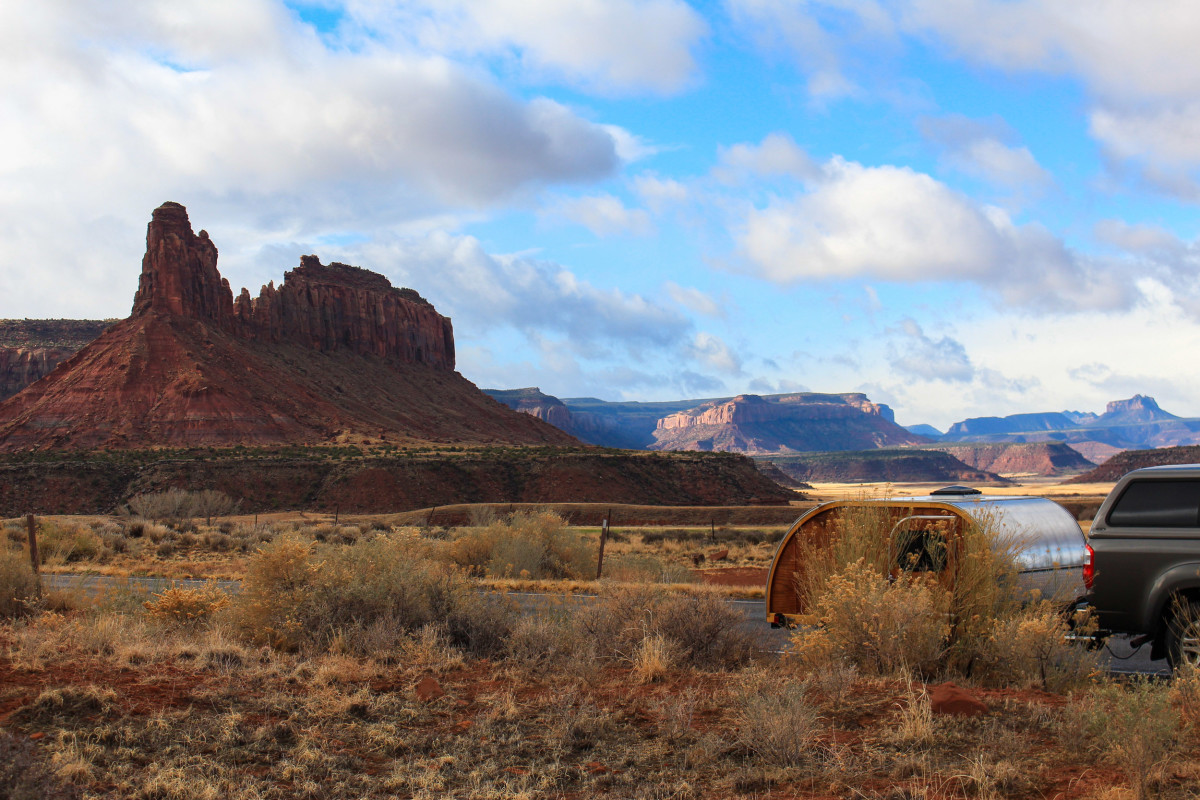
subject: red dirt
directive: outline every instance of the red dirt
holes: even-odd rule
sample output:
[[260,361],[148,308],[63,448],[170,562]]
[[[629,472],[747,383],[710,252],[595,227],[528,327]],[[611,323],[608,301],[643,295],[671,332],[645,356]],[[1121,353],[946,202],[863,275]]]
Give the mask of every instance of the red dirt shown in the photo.
[[725,568],[701,569],[693,570],[694,574],[700,576],[705,584],[711,585],[745,587],[765,587],[769,569],[753,567],[729,567]]

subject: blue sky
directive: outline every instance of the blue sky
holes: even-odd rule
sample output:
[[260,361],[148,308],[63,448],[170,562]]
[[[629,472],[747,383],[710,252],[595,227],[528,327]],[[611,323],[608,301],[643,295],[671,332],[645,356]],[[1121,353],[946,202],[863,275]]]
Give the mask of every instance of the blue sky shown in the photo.
[[129,313],[150,211],[166,199],[183,203],[220,248],[220,269],[236,290],[277,280],[306,253],[364,266],[421,292],[454,321],[461,373],[483,387],[537,386],[557,396],[652,400],[788,391],[861,391],[893,406],[901,423],[946,426],[965,417],[1042,410],[1102,411],[1106,401],[1146,392],[1175,414],[1200,416],[1200,377],[1190,365],[1200,343],[1196,209],[1200,198],[1200,7],[1184,0],[1147,3],[1055,0],[713,0],[463,0],[326,2],[126,0],[100,5],[49,0],[0,7],[0,317],[120,317]]

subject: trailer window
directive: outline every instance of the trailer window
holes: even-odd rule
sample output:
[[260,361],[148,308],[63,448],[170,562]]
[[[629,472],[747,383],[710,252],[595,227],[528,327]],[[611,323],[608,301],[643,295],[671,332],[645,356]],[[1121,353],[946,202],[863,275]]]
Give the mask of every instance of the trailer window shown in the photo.
[[1200,526],[1200,480],[1192,479],[1134,481],[1128,485],[1117,500],[1107,518],[1108,525],[1123,527],[1192,528]]
[[929,528],[914,528],[895,531],[893,539],[897,556],[897,566],[902,570],[910,572],[941,572],[946,566],[946,545],[945,532]]

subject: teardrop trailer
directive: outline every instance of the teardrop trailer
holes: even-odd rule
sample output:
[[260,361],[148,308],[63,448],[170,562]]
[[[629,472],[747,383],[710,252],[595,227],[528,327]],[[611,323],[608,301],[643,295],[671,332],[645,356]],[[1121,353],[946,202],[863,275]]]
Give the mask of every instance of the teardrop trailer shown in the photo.
[[[1029,496],[984,496],[976,489],[954,486],[934,491],[929,496],[828,501],[808,511],[792,524],[779,544],[768,575],[765,595],[766,617],[773,627],[809,624],[812,620],[803,606],[801,586],[812,564],[811,553],[829,547],[837,532],[851,515],[867,510],[873,515],[873,535],[878,535],[880,548],[886,546],[892,574],[919,572],[949,587],[955,583],[966,560],[968,542],[988,541],[1013,555],[1017,572],[1015,591],[1025,596],[1052,599],[1068,608],[1086,593],[1090,566],[1086,539],[1077,521],[1066,509],[1049,499]],[[984,537],[969,535],[983,531]]]

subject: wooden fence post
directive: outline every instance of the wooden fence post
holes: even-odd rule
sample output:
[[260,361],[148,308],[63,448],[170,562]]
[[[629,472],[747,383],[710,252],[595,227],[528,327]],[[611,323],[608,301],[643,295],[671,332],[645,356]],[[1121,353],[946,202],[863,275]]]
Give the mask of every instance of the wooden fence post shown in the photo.
[[602,521],[598,552],[597,574],[596,575],[597,580],[601,579],[602,573],[605,545],[609,534],[609,522],[611,515],[611,508],[608,513]]

